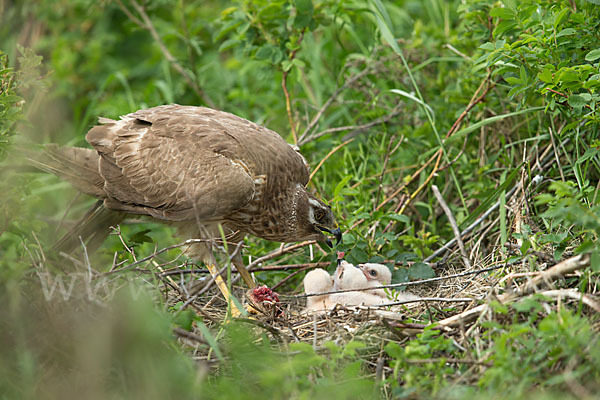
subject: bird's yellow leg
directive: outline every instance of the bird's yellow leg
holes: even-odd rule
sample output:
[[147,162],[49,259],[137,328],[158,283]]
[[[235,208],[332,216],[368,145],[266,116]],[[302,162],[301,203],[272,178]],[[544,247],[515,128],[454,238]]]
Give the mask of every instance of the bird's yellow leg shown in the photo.
[[215,265],[211,263],[206,263],[207,269],[208,269],[215,281],[219,289],[223,295],[228,304],[231,308],[231,313],[232,317],[238,317],[242,314],[240,311],[232,300],[232,296],[226,283],[221,276],[218,269]]
[[243,263],[244,262],[235,262],[238,261],[234,259],[232,261],[241,277],[249,288],[252,289],[256,287],[257,286],[255,282],[254,282],[250,273],[246,268]]

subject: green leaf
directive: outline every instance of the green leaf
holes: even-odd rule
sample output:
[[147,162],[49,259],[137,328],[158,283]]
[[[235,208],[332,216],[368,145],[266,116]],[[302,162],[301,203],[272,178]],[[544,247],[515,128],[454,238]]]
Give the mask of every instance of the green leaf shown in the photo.
[[255,54],[255,58],[259,60],[265,60],[271,58],[271,57],[273,53],[273,46],[269,44],[267,44],[262,46],[257,50]]
[[506,118],[523,114],[531,112],[539,111],[544,109],[544,107],[533,107],[518,111],[496,116],[490,117],[462,129],[455,134],[451,136],[450,140],[455,140],[460,137],[470,132],[478,130],[482,127],[496,122]]
[[583,97],[577,94],[574,94],[568,97],[568,103],[571,107],[580,109],[587,104]]
[[510,305],[514,310],[518,312],[523,312],[538,311],[542,309],[542,306],[537,298],[533,297],[526,297]]
[[460,224],[460,229],[462,230],[472,223],[477,218],[495,202],[499,197],[500,193],[505,191],[513,183],[517,176],[520,171],[520,167],[513,170],[508,176],[505,181],[500,184],[497,189],[496,189]]
[[[506,211],[506,191],[500,191],[499,217],[500,217],[499,225],[501,237],[501,245],[503,246],[507,242],[508,234],[507,230]],[[507,171],[504,171],[501,177],[501,183],[505,182],[506,176]]]
[[391,47],[396,53],[400,54],[401,52],[400,48],[391,30],[391,20],[389,19],[389,15],[380,0],[372,0],[376,7],[376,11],[374,13],[376,17],[377,25],[383,38]]
[[569,9],[565,7],[559,13],[555,15],[554,22],[554,28],[556,29],[563,21],[567,15],[570,10]]
[[488,50],[492,51],[496,49],[496,48],[494,44],[490,42],[487,42],[482,45],[479,46],[480,49]]
[[596,49],[591,51],[585,56],[585,60],[591,62],[600,59],[600,49]]
[[368,254],[357,246],[348,253],[346,255],[346,260],[354,265],[366,262],[369,259]]
[[176,325],[187,331],[192,331],[193,326],[193,322],[198,319],[196,313],[191,309],[186,309],[175,315],[174,321]]
[[498,17],[506,20],[507,19],[514,19],[515,15],[513,11],[508,8],[502,7],[497,7],[499,8],[494,8],[490,11],[489,15],[493,17]]
[[334,198],[338,196],[340,192],[352,178],[352,176],[350,175],[348,175],[344,177],[336,186],[333,193],[334,194]]
[[295,0],[296,15],[294,21],[294,27],[298,29],[303,29],[309,26],[312,21],[313,17],[313,12],[314,10],[312,0]]
[[434,120],[435,120],[435,114],[432,108],[427,104],[422,101],[412,94],[399,89],[391,89],[390,92],[400,95],[409,99],[427,108],[430,112]]
[[520,70],[520,78],[523,83],[527,83],[528,79],[527,71],[523,65],[521,65]]
[[553,75],[552,71],[548,70],[549,69],[544,69],[543,71],[538,74],[538,78],[542,81],[546,83],[553,83]]
[[395,214],[389,214],[384,217],[386,217],[396,221],[403,222],[407,224],[410,223],[410,219],[407,215],[399,214],[393,213]]
[[129,240],[134,243],[140,244],[145,243],[153,243],[153,239],[149,236],[146,234],[152,231],[149,229],[145,229],[132,235]]
[[562,233],[542,234],[540,237],[540,244],[550,243],[559,244],[563,242],[567,236],[569,232],[564,232]]
[[556,35],[557,38],[565,36],[574,35],[576,32],[576,30],[572,28],[565,28]]
[[212,334],[206,325],[202,321],[197,321],[196,325],[199,330],[202,334],[202,335],[206,340],[214,352],[216,356],[220,361],[224,361],[223,355],[221,352],[216,339]]
[[502,20],[504,21],[500,22],[494,30],[494,34],[495,36],[499,36],[513,28],[517,26],[517,23],[512,20]]
[[232,38],[225,41],[219,46],[218,51],[221,52],[228,50],[234,47],[240,43],[240,41],[236,38]]
[[[410,280],[409,277],[407,268],[398,268],[393,271],[392,278],[392,284],[408,282]],[[403,290],[402,288],[398,288],[399,290]]]
[[578,82],[580,81],[580,77],[579,73],[571,68],[562,68],[559,72],[559,76],[558,80],[564,82]]
[[419,262],[408,268],[408,275],[411,280],[420,280],[432,278],[436,276],[434,270],[428,265],[424,263]]
[[577,247],[574,251],[575,254],[582,254],[589,253],[597,249],[597,245],[593,242],[589,240],[585,240],[582,244]]

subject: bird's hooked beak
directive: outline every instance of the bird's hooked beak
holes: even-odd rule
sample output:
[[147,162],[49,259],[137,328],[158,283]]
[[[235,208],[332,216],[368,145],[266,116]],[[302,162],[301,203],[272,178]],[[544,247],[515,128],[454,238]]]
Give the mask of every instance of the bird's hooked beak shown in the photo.
[[369,275],[367,269],[366,269],[364,264],[359,264],[358,267],[366,278],[367,280],[371,280],[372,279]]
[[[342,233],[339,227],[335,229],[332,230],[318,224],[317,228],[322,231],[333,235],[336,239],[336,246],[341,242],[342,238]],[[330,248],[334,248],[332,242],[330,238],[327,238],[325,242]]]
[[339,281],[342,277],[344,270],[344,266],[343,268],[342,264],[344,261],[343,256],[344,258],[345,252],[341,252],[339,250],[337,253],[337,265],[335,273],[336,276]]

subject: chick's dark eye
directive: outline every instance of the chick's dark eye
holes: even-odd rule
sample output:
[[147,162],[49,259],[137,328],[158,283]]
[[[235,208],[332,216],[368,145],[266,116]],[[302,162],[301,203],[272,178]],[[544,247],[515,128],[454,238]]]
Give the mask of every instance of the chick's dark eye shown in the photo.
[[371,276],[376,276],[377,274],[378,273],[374,270],[370,270],[369,273]]

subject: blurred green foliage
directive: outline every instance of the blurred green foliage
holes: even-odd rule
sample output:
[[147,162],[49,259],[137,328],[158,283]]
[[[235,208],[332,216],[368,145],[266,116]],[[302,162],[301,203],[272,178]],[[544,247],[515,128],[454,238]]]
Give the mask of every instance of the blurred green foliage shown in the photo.
[[[600,260],[598,205],[599,176],[600,7],[596,1],[577,0],[545,1],[342,0],[214,1],[184,0],[58,0],[33,2],[0,0],[0,155],[16,156],[8,138],[27,148],[46,142],[85,146],[84,135],[100,116],[114,118],[141,108],[167,103],[210,105],[263,124],[293,142],[291,120],[303,153],[313,168],[339,145],[314,176],[310,187],[331,204],[346,234],[341,249],[351,262],[395,262],[394,282],[428,278],[439,272],[421,261],[454,235],[428,186],[437,184],[461,228],[467,227],[495,202],[501,202],[498,220],[489,226],[478,245],[478,261],[506,253],[495,246],[519,239],[523,265],[538,266],[532,251],[549,250],[557,261],[575,252],[592,254],[592,269],[583,275],[580,291],[594,292]],[[197,316],[165,306],[149,282],[152,300],[120,298],[106,310],[80,297],[81,303],[43,302],[35,271],[81,269],[85,263],[54,262],[50,244],[86,210],[92,200],[81,197],[55,177],[26,174],[11,163],[4,163],[0,185],[0,276],[2,345],[11,351],[2,355],[0,391],[7,398],[65,397],[70,389],[91,398],[254,397],[258,393],[277,398],[374,397],[382,393],[390,397],[527,397],[536,389],[561,392],[571,387],[570,377],[583,377],[585,389],[598,389],[598,343],[592,336],[594,323],[577,310],[547,311],[542,300],[510,311],[520,318],[488,326],[490,368],[477,379],[454,384],[471,370],[467,364],[448,364],[443,358],[463,358],[466,353],[433,328],[404,345],[392,340],[385,348],[394,372],[381,383],[375,381],[360,356],[364,343],[327,344],[322,352],[300,342],[279,353],[265,337],[235,324],[213,333]],[[189,328],[194,324],[203,328],[210,347],[223,346],[216,371],[193,364],[174,342],[170,326]],[[177,241],[171,229],[155,224],[121,226],[122,239],[138,258]],[[92,263],[100,271],[135,258],[117,236],[111,236]],[[246,254],[257,258],[279,245],[250,237]],[[408,179],[440,149],[444,150],[443,167],[428,181],[432,165]],[[507,194],[520,181],[528,201],[507,207]],[[483,94],[451,137],[445,137],[475,95]],[[256,274],[259,281],[271,284],[287,276],[285,272]],[[290,262],[307,262],[310,252],[307,248],[289,258]],[[179,250],[171,250],[157,259],[166,263],[177,258]],[[289,280],[282,290],[297,288],[301,277]],[[315,261],[333,261],[333,256],[316,252]],[[290,96],[288,111],[282,82]]]

